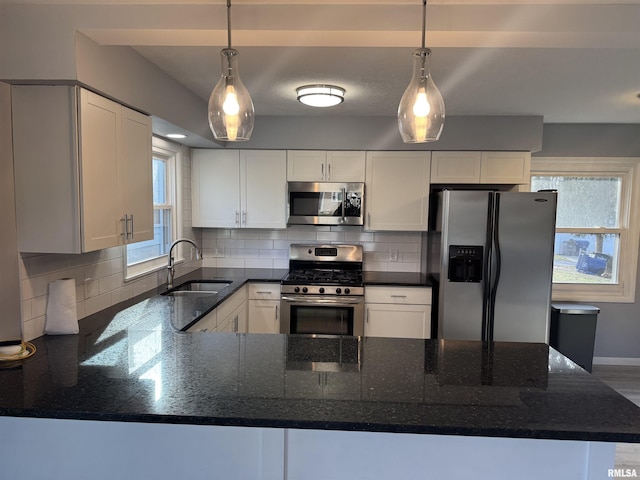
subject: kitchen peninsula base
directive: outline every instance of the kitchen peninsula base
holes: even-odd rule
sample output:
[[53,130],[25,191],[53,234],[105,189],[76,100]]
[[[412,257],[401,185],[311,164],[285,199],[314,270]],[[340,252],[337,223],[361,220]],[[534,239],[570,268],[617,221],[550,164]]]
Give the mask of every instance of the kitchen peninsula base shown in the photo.
[[205,479],[322,480],[329,478],[334,480],[406,478],[456,478],[545,480],[592,480],[606,478],[614,462],[616,443],[538,439],[412,434],[375,432],[169,424],[158,423],[110,422],[38,418],[0,417],[0,464],[6,478],[50,478],[108,480],[115,478],[184,478]]

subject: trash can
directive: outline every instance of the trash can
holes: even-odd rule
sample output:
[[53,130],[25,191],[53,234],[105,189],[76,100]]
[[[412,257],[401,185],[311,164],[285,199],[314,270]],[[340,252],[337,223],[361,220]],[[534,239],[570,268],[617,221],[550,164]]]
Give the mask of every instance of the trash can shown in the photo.
[[557,350],[588,371],[592,371],[593,354],[597,319],[600,310],[597,306],[569,303],[553,303],[551,306],[550,345]]

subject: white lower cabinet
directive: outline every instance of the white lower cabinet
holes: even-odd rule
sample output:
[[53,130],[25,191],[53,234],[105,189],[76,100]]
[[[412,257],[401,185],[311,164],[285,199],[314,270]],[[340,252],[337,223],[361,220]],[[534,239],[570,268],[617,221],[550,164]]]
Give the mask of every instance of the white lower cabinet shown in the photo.
[[217,318],[216,311],[215,309],[203,317],[195,324],[186,331],[188,332],[215,332],[217,327]]
[[215,309],[208,313],[195,324],[186,331],[188,332],[214,332],[245,333],[247,330],[247,297],[246,286],[242,286],[239,290],[234,293]]
[[431,289],[423,287],[369,287],[365,288],[365,320],[364,333],[365,337],[425,338],[431,338]]
[[240,333],[246,333],[247,329],[247,301],[246,286],[243,286],[228,299],[217,308],[217,332]]
[[271,333],[276,334],[280,333],[280,283],[251,283],[248,287],[249,306],[248,321],[248,333]]

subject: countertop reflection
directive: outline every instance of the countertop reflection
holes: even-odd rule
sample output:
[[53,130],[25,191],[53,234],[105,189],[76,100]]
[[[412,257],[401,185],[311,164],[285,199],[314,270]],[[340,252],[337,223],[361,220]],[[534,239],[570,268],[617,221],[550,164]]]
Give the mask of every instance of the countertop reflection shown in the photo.
[[0,415],[123,421],[328,429],[627,442],[640,442],[640,409],[559,353],[544,344],[493,343],[409,339],[201,333],[181,333],[171,326],[168,303],[154,296],[102,311],[80,322],[81,334],[69,336],[46,336],[36,340],[37,354],[18,365],[0,368]]

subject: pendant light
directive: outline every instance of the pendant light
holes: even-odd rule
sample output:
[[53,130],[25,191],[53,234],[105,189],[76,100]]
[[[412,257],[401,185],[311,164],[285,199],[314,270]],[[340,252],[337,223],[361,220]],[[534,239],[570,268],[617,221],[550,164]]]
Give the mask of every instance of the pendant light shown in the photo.
[[422,47],[417,49],[412,53],[413,63],[413,76],[401,99],[398,109],[398,126],[404,143],[424,143],[438,140],[443,129],[445,116],[445,108],[443,99],[430,74],[430,62],[431,50],[425,47],[426,13],[426,6],[427,0],[423,0]]
[[231,47],[231,33],[230,18],[231,0],[227,1],[228,47],[221,51],[221,77],[211,93],[208,105],[208,118],[210,127],[217,140],[234,142],[249,140],[253,130],[255,113],[253,103],[247,90],[240,78],[238,68],[238,60],[239,52]]

